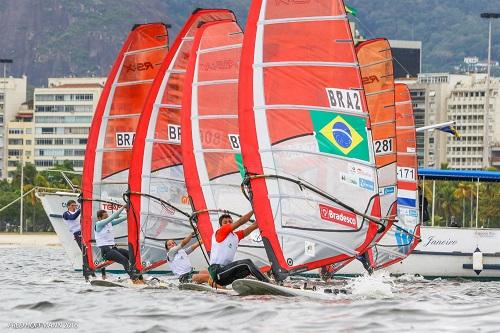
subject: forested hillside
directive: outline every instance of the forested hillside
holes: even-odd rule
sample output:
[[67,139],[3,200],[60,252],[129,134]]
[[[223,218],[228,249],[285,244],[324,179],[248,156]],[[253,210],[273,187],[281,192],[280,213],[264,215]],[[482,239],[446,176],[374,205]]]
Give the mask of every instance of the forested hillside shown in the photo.
[[[130,28],[136,23],[162,21],[172,25],[171,41],[192,10],[198,7],[223,7],[233,9],[244,26],[250,0],[71,0],[0,0],[0,37],[1,43],[0,58],[13,58],[15,63],[9,73],[15,75],[27,74],[31,85],[46,84],[46,77],[76,75],[81,76],[88,75],[105,76],[120,46]],[[423,41],[423,62],[425,71],[449,71],[466,56],[475,54],[485,59],[487,44],[487,22],[479,18],[479,12],[490,10],[500,11],[500,1],[478,0],[457,1],[453,0],[350,0],[348,4],[358,9],[357,25],[361,33],[368,37],[383,36],[400,39],[414,39]],[[493,59],[500,59],[500,20],[494,23],[494,40]]]

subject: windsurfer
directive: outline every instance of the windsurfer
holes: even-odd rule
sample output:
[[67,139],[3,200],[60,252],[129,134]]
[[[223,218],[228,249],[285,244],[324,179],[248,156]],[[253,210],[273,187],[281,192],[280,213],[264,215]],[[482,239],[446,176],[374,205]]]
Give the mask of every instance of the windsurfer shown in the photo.
[[179,282],[182,283],[194,282],[199,284],[204,283],[208,283],[210,276],[207,270],[203,270],[195,274],[188,256],[197,248],[202,244],[200,242],[196,242],[190,246],[186,247],[195,234],[193,233],[185,237],[178,245],[173,239],[166,240],[165,247],[167,251],[167,259],[170,264],[170,267],[173,273],[179,278]]
[[76,242],[81,250],[82,248],[82,237],[80,221],[80,215],[81,211],[78,207],[77,203],[73,200],[69,200],[66,205],[67,207],[67,211],[63,213],[63,219],[67,226],[68,226],[69,230],[73,235]]
[[98,220],[95,225],[95,237],[97,246],[100,248],[102,256],[105,260],[113,261],[122,265],[127,273],[136,285],[144,283],[141,276],[137,276],[130,271],[129,258],[129,254],[127,250],[118,248],[115,242],[113,232],[113,226],[121,223],[127,219],[127,216],[119,216],[128,206],[124,205],[110,216],[109,217],[107,211],[103,210],[96,211]]
[[246,259],[234,261],[239,241],[257,229],[257,223],[254,222],[251,226],[243,230],[233,232],[241,226],[248,222],[253,214],[252,210],[234,222],[230,214],[224,214],[219,217],[219,222],[220,228],[212,235],[212,248],[208,270],[213,281],[218,284],[224,286],[231,284],[235,280],[244,278],[251,275],[263,282],[269,282],[269,280],[250,259]]

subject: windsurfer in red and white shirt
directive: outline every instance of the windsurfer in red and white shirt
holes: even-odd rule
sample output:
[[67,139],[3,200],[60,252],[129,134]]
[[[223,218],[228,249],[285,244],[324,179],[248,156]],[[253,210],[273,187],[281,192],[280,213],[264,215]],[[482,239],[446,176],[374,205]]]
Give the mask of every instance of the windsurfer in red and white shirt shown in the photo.
[[229,285],[235,280],[244,278],[251,275],[263,282],[269,282],[269,280],[250,259],[246,259],[234,261],[239,241],[257,229],[257,223],[254,222],[251,226],[245,229],[234,232],[238,228],[248,222],[253,214],[252,210],[234,222],[230,214],[224,214],[219,217],[219,222],[220,228],[212,235],[212,247],[210,257],[210,263],[208,270],[213,281],[217,284],[223,286]]

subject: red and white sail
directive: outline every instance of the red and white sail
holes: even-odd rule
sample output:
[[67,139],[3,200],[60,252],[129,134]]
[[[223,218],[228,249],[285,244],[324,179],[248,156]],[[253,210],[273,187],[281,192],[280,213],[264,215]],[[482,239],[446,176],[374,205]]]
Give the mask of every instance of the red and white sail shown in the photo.
[[[81,222],[82,226],[82,234],[86,250],[88,268],[93,269],[106,264],[97,252],[93,252],[93,245],[91,241],[93,233],[93,220],[96,220],[96,212],[101,209],[112,211],[123,205],[123,193],[127,191],[128,173],[131,162],[133,144],[138,122],[147,96],[160,66],[168,51],[168,36],[166,24],[158,23],[135,25],[123,46],[112,68],[103,91],[93,119],[87,143],[84,164],[82,183],[83,205]],[[116,227],[114,230],[116,242],[127,241],[127,226],[123,224]]]
[[130,171],[129,181],[130,189],[130,205],[128,219],[129,244],[132,268],[138,271],[144,272],[165,262],[165,253],[164,242],[168,239],[180,240],[193,231],[188,218],[191,213],[191,209],[184,179],[183,160],[181,150],[181,106],[185,85],[185,77],[195,33],[202,23],[223,20],[235,20],[234,14],[230,10],[208,9],[195,11],[184,25],[171,48],[169,54],[161,66],[158,76],[153,85],[140,119],[131,160],[133,161]]
[[[190,57],[186,79],[181,119],[182,137],[182,151],[187,189],[195,210],[200,212],[197,216],[197,224],[202,236],[205,248],[210,253],[212,232],[219,228],[218,219],[225,209],[242,216],[252,209],[250,202],[246,199],[241,190],[242,177],[243,171],[239,138],[238,115],[238,83],[243,33],[237,22],[231,20],[205,24],[197,31]],[[259,266],[269,265],[259,231],[257,230],[239,243],[237,257],[250,258]]]
[[[382,216],[388,219],[384,222],[389,229],[396,216],[396,181],[396,130],[395,97],[392,51],[388,39],[380,38],[362,42],[355,47],[360,66],[367,103],[371,126],[378,180]],[[380,239],[380,234],[376,239]]]
[[363,252],[376,236],[380,215],[380,202],[375,162],[364,90],[348,21],[342,1],[323,0],[311,1],[271,1],[257,0],[252,2],[245,34],[241,62],[239,96],[239,124],[243,161],[250,180],[250,192],[257,221],[275,277],[282,280],[289,274],[307,270],[346,260]]
[[398,222],[394,224],[378,244],[372,248],[369,259],[374,269],[382,268],[398,262],[409,256],[420,241],[420,227],[418,206],[418,165],[415,124],[410,92],[408,88],[405,84],[395,84],[396,112],[397,167],[397,212]]

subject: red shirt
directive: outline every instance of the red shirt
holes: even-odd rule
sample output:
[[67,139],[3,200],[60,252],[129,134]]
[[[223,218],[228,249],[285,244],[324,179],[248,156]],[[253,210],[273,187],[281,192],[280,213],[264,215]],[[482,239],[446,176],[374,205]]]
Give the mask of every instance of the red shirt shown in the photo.
[[[228,235],[232,232],[233,232],[231,224],[226,224],[222,226],[216,231],[215,238],[218,243],[220,243],[225,240]],[[238,238],[239,241],[244,238],[244,233],[241,229],[240,231],[236,231],[235,234]]]

